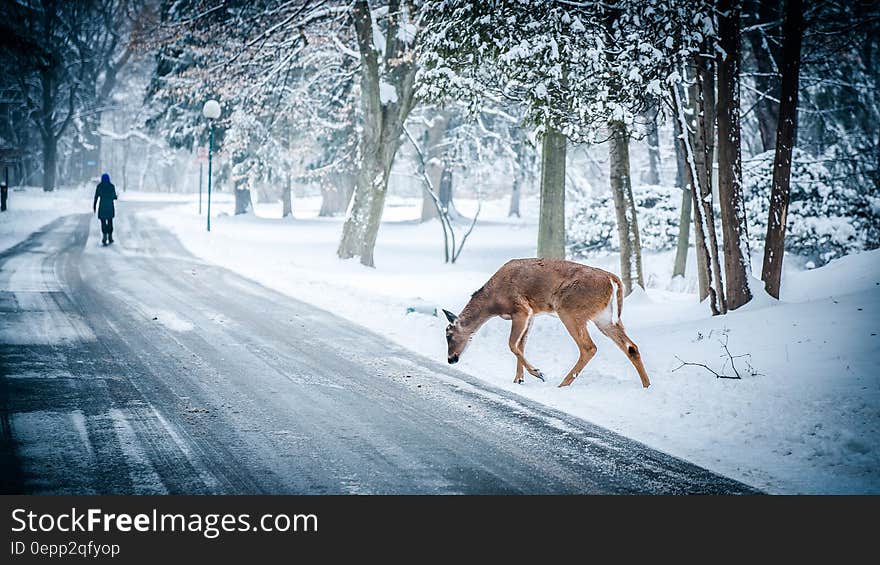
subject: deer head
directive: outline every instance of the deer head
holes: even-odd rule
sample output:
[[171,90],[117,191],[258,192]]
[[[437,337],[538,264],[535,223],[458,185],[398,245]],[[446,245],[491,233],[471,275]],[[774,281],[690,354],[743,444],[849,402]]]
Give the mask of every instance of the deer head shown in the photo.
[[463,329],[458,316],[449,311],[444,309],[443,312],[450,323],[446,329],[446,337],[448,349],[448,363],[452,364],[456,363],[467,346],[470,340],[472,333]]

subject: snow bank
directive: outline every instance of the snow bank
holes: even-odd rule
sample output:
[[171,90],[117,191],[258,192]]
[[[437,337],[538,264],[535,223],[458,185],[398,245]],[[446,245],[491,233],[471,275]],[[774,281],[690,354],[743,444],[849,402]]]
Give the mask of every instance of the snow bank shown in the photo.
[[4,251],[26,239],[29,235],[63,215],[68,214],[90,212],[92,203],[90,194],[84,189],[70,190],[58,190],[47,193],[36,187],[13,187],[8,194],[7,211],[0,213],[0,252]]
[[875,290],[876,293],[880,284],[880,250],[871,250],[850,255],[834,260],[823,268],[791,273],[785,278],[781,292],[783,299],[790,302],[800,302]]

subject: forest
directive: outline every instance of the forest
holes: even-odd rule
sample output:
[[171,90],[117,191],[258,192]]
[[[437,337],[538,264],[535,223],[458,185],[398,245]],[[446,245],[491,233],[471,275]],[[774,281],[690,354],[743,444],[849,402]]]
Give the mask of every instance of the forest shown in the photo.
[[[880,203],[880,43],[880,8],[871,1],[623,0],[613,3],[552,0],[335,2],[307,1],[94,0],[79,2],[4,2],[2,21],[26,23],[3,29],[0,141],[13,166],[12,183],[54,188],[93,180],[101,167],[115,170],[126,188],[143,188],[146,182],[168,192],[193,191],[192,157],[214,127],[217,187],[235,195],[235,213],[247,213],[255,200],[282,200],[284,216],[292,213],[296,191],[321,191],[321,215],[345,215],[336,254],[371,266],[386,196],[406,176],[406,190],[422,195],[421,221],[441,218],[447,262],[457,259],[477,218],[465,218],[455,209],[455,197],[490,198],[508,192],[511,215],[519,215],[522,194],[539,194],[538,257],[586,257],[596,249],[620,252],[620,273],[628,290],[643,283],[642,251],[676,248],[673,276],[685,273],[688,245],[695,247],[700,299],[709,299],[713,313],[721,314],[749,302],[753,267],[770,294],[778,297],[784,249],[818,266],[852,251],[876,248],[880,237],[877,214]],[[224,112],[212,125],[200,115],[205,100],[218,99]],[[764,249],[761,269],[751,266],[750,249]]]

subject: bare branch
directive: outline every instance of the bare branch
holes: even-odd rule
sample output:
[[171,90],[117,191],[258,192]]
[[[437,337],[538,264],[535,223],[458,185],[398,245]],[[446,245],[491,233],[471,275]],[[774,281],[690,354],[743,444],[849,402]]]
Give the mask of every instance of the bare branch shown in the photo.
[[[736,366],[736,359],[744,359],[749,376],[755,376],[762,375],[748,362],[752,354],[744,354],[736,355],[732,354],[728,346],[729,342],[729,330],[724,329],[719,332],[722,335],[716,339],[723,351],[721,357],[723,361],[720,372],[713,369],[706,364],[702,363],[684,361],[680,357],[676,356],[676,358],[681,364],[671,371],[674,372],[686,366],[693,366],[700,367],[710,372],[717,378],[737,380],[741,380],[742,376],[739,370]],[[726,370],[729,364],[734,374],[732,375],[726,374]],[[715,330],[711,330],[705,338],[711,338]],[[697,342],[703,339],[702,334],[698,334]]]

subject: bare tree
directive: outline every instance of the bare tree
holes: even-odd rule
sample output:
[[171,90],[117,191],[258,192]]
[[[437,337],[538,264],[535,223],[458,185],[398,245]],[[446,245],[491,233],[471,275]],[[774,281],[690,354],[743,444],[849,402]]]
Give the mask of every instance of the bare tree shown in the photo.
[[[374,44],[374,20],[367,0],[358,0],[352,5],[353,17],[361,63],[360,77],[363,130],[359,148],[360,160],[354,197],[337,252],[339,257],[345,259],[359,256],[361,263],[367,266],[374,266],[373,254],[387,192],[389,173],[399,146],[404,124],[414,102],[413,90],[416,67],[413,57],[411,43],[400,39],[407,36],[400,24],[403,14],[399,0],[390,0],[388,7],[388,19],[384,35],[385,49],[381,64]],[[415,8],[408,2],[406,10],[411,18]]]
[[78,131],[73,159],[78,166],[76,171],[68,171],[69,176],[83,180],[93,178],[98,171],[96,167],[100,164],[102,137],[99,133],[103,115],[111,105],[111,96],[117,87],[120,72],[130,61],[135,51],[136,37],[143,34],[144,4],[143,0],[100,0],[89,3],[93,8],[90,18],[77,36],[78,51],[90,54],[84,62],[84,72],[82,88],[80,92],[81,107]]
[[[85,62],[89,53],[82,51],[82,44],[76,41],[76,33],[86,15],[86,7],[54,0],[43,0],[36,5],[34,14],[22,21],[28,22],[26,33],[39,39],[44,56],[37,66],[36,80],[31,87],[22,83],[22,90],[34,94],[28,97],[28,104],[32,107],[31,115],[41,140],[43,172],[43,191],[53,191],[56,185],[58,144],[72,122],[77,108],[78,97],[86,70]],[[23,77],[21,82],[28,83],[31,79]]]
[[750,60],[754,62],[755,68],[753,74],[757,100],[753,103],[763,150],[767,151],[774,147],[775,139],[775,132],[779,109],[779,51],[778,36],[780,24],[779,9],[782,3],[763,0],[746,0],[743,5],[750,17],[748,21],[750,29],[745,33],[752,56]]
[[[405,126],[403,131],[415,150],[418,161],[418,170],[424,184],[424,192],[432,201],[441,224],[444,240],[444,258],[446,263],[456,263],[468,239],[475,227],[482,208],[482,202],[478,195],[478,207],[467,229],[458,241],[454,225],[450,206],[444,205],[442,198],[444,189],[433,186],[433,180],[427,172],[427,164],[424,152]],[[447,167],[444,171],[443,177],[451,177],[451,169]],[[451,186],[451,178],[445,181]],[[451,194],[448,200],[451,201]],[[447,190],[452,190],[450,186]]]
[[13,126],[16,142],[30,144],[38,138],[40,146],[34,147],[42,162],[42,180],[44,191],[54,190],[59,172],[69,180],[75,180],[78,169],[80,179],[85,173],[85,162],[98,163],[100,151],[100,136],[98,132],[102,112],[118,83],[117,74],[130,57],[129,40],[134,32],[133,23],[142,6],[141,1],[97,0],[86,2],[66,2],[55,0],[40,0],[33,2],[7,2],[0,10],[0,18],[6,22],[3,28],[4,43],[12,47],[24,47],[10,62],[3,65],[17,105],[21,111],[15,117],[25,117],[31,124],[18,123]]

